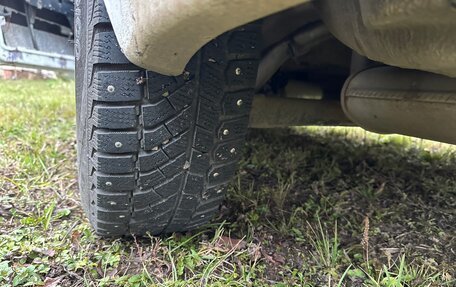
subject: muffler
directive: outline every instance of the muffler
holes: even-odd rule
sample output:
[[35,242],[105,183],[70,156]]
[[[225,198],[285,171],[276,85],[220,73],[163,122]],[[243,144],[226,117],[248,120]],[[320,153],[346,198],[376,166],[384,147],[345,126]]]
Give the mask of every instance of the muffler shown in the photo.
[[342,91],[341,101],[343,110],[349,119],[367,130],[379,133],[396,133],[448,143],[456,144],[456,79],[423,71],[409,70],[387,66],[382,66],[368,69],[353,75],[347,80]]

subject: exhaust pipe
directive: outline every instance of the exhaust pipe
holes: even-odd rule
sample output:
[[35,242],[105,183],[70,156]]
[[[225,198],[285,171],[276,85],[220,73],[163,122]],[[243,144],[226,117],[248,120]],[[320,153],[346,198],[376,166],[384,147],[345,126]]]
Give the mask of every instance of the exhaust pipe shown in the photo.
[[343,110],[349,119],[367,130],[379,133],[396,133],[448,143],[456,145],[456,78],[452,78],[427,72],[389,67],[375,67],[360,72],[351,76],[346,82],[342,91],[341,105]]

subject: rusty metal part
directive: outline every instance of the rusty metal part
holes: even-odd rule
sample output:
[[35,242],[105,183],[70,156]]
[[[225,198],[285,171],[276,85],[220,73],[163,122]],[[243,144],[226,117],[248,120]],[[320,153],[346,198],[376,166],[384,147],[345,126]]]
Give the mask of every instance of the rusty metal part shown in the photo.
[[182,73],[185,66],[193,55],[205,44],[217,36],[229,30],[255,20],[309,1],[311,0],[283,0],[279,1],[261,0],[252,1],[248,0],[155,0],[145,1],[123,0],[105,0],[109,16],[122,50],[130,61],[139,66],[167,75],[178,75]]
[[381,133],[397,133],[449,143],[456,144],[456,79],[422,71],[408,70],[392,67],[376,67],[355,74],[348,79],[343,89],[341,102],[343,110],[353,122],[370,131]]
[[423,70],[450,76],[456,77],[456,8],[454,0],[345,0],[341,1],[329,0],[318,0],[314,2],[320,11],[323,20],[335,37],[360,54],[365,56],[372,60],[399,67]]
[[253,128],[270,128],[309,125],[336,125],[349,126],[353,125],[349,119],[344,114],[338,101],[314,100],[307,100],[291,98],[277,97],[270,97],[262,95],[255,95],[250,118],[249,126]]

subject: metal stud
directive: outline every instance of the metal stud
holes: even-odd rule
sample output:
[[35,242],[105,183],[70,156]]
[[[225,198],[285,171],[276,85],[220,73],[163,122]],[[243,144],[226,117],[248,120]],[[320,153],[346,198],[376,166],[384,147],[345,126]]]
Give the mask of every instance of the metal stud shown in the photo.
[[119,215],[119,218],[125,218],[125,215]]
[[241,68],[237,67],[235,70],[235,74],[238,76],[241,75]]
[[223,131],[223,135],[225,135],[225,136],[229,135],[229,130],[228,129],[224,129]]
[[169,91],[165,91],[162,95],[164,97],[168,97],[169,95]]
[[157,151],[160,149],[158,148],[160,147],[156,146],[152,148],[153,151]]
[[122,143],[120,142],[115,142],[115,147],[117,148],[121,148],[122,147]]
[[142,77],[140,77],[136,79],[136,83],[137,85],[141,85],[145,84],[146,80],[145,78],[141,76]]
[[218,194],[222,193],[222,191],[224,190],[220,189],[215,192]]
[[231,148],[230,153],[234,154],[236,151],[236,149],[235,148]]
[[113,85],[109,85],[107,88],[107,90],[109,93],[113,93],[115,91],[115,87]]
[[113,205],[117,205],[117,203],[113,201],[109,202],[111,204],[109,205],[115,206]]
[[109,182],[109,181],[104,184],[107,186],[112,186],[112,182]]
[[213,177],[218,177],[219,175],[219,173],[215,172],[213,175]]
[[242,106],[243,102],[242,98],[241,100],[240,98],[237,102],[237,106],[240,106],[238,107]]

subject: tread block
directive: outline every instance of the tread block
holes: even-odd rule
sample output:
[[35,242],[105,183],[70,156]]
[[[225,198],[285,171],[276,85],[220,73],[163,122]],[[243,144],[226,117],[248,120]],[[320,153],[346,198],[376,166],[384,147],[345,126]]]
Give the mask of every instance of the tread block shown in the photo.
[[207,200],[203,202],[196,208],[196,214],[204,214],[208,213],[210,214],[214,209],[218,209],[218,208],[220,205],[220,201],[218,200]]
[[[120,225],[125,224],[129,222],[130,214],[129,210],[123,211],[118,211],[106,210],[98,209],[97,212],[97,219],[100,220],[107,222],[109,224],[113,223],[117,223]],[[98,222],[97,225],[100,226],[101,222]]]
[[214,130],[218,123],[219,119],[220,109],[218,105],[214,104],[210,101],[203,98],[201,98],[198,104],[198,109],[197,124],[202,127],[208,130]]
[[188,195],[199,196],[200,196],[202,192],[204,189],[204,177],[192,174],[188,174],[184,189],[184,194]]
[[[195,207],[194,209],[193,207],[188,209],[182,208],[177,208],[173,220],[172,225],[181,224],[179,225],[184,225],[188,222],[189,222],[194,212]],[[181,205],[180,203],[179,206],[184,206],[184,204],[187,204],[181,201]],[[192,203],[189,204],[199,204],[196,202]],[[168,228],[167,231],[168,233]]]
[[135,209],[140,209],[145,208],[150,205],[153,205],[163,200],[164,199],[153,190],[146,190],[148,191],[143,191],[135,192],[133,195],[133,203],[135,207]]
[[[181,198],[180,206],[182,207],[186,207],[189,209],[181,209],[176,212],[176,218],[181,217],[188,218],[186,219],[190,218],[193,211],[193,207],[198,205],[199,201],[199,198],[195,196],[191,195],[183,195]],[[185,212],[189,214],[185,216],[181,216],[183,215],[179,212]]]
[[165,153],[161,148],[160,150],[152,152],[141,152],[139,155],[139,160],[138,158],[139,165],[139,169],[142,173],[143,172],[149,171],[155,169],[169,160],[168,156]]
[[251,109],[252,105],[254,90],[245,90],[237,92],[230,93],[226,93],[224,97],[223,104],[223,115],[248,115]]
[[96,167],[96,170],[102,173],[110,173],[115,174],[130,173],[134,171],[135,167],[135,157],[132,155],[120,155],[116,156],[96,153],[94,158],[95,160],[94,166]]
[[254,56],[260,55],[261,51],[261,45],[257,44],[262,40],[260,34],[255,32],[241,31],[235,31],[231,33],[227,42],[227,47],[228,53],[242,54],[246,54]]
[[173,77],[167,76],[150,71],[147,71],[147,75],[149,91],[149,100],[153,101],[157,101],[172,94],[184,84],[184,79],[180,77]]
[[[90,92],[94,99],[98,101],[113,102],[140,101],[143,96],[143,86],[137,84],[137,79],[141,78],[143,72],[137,71],[99,71],[94,74],[93,83],[91,87]],[[114,90],[107,91],[109,86],[113,86]]]
[[163,197],[163,198],[167,198],[174,195],[177,195],[180,191],[182,184],[183,179],[184,181],[184,174],[182,173],[174,177],[170,180],[163,184],[155,188],[156,193]]
[[164,175],[169,178],[180,172],[184,170],[184,168],[186,161],[186,154],[184,153],[173,159],[169,161],[169,162],[162,166],[160,168]]
[[207,75],[211,75],[214,73],[207,73],[206,70],[208,68],[212,68],[216,69],[215,74],[217,76],[216,80],[220,83],[223,78],[222,68],[226,63],[226,53],[224,48],[222,46],[225,44],[221,40],[216,38],[207,44],[207,49],[202,50],[202,61],[203,63],[201,76],[206,77]]
[[95,106],[94,111],[93,118],[95,126],[99,128],[114,129],[123,129],[134,128],[137,124],[137,118],[135,106],[110,107],[102,106]]
[[[177,198],[177,194],[174,195],[169,197],[158,202],[153,205],[148,206],[142,209],[135,210],[134,215],[135,218],[139,219],[149,218],[152,220],[151,221],[156,218],[153,217],[158,217],[162,216],[165,218],[162,219],[167,219],[171,216],[172,212],[170,213],[167,211],[172,211],[176,203]],[[162,220],[158,220],[156,221],[160,221]]]
[[208,170],[210,166],[210,158],[208,153],[202,153],[194,149],[192,150],[191,159],[190,172],[199,173],[205,174]]
[[[225,69],[225,65],[220,63],[215,63],[209,62],[206,64],[202,65],[202,71],[200,77],[200,90],[199,88],[200,97],[212,102],[219,103],[223,96],[223,69]],[[210,56],[207,61],[213,60]]]
[[153,187],[165,181],[166,179],[162,172],[158,170],[154,170],[154,171],[146,173],[140,173],[139,178],[139,183],[140,189],[148,189]]
[[194,142],[193,144],[194,148],[195,148],[202,152],[209,152],[209,151],[212,147],[214,140],[214,136],[211,132],[204,129],[198,126],[197,126],[195,130]]
[[215,210],[207,214],[201,214],[196,217],[191,219],[187,226],[188,229],[194,229],[200,227],[205,224],[209,222],[212,218],[218,211],[219,210]]
[[239,88],[254,87],[255,85],[257,71],[258,65],[258,61],[254,60],[234,60],[229,63],[225,73],[226,84],[232,89],[235,88]]
[[234,163],[212,167],[208,174],[208,181],[210,185],[213,185],[225,183],[229,180],[231,179],[237,169],[237,162],[232,162]]
[[160,145],[161,145],[172,138],[172,136],[166,128],[165,126],[161,126],[153,130],[144,131],[143,142],[143,146],[144,150],[149,151],[156,149]]
[[131,234],[143,235],[149,233],[153,236],[158,235],[164,228],[166,224],[167,223],[161,224],[159,224],[155,222],[153,223],[149,221],[145,222],[131,222],[130,225],[130,230]]
[[176,90],[168,96],[168,99],[176,111],[177,110],[181,110],[191,104],[194,96],[195,94],[194,84],[190,82]]
[[202,196],[203,199],[206,200],[213,200],[214,198],[218,198],[223,197],[226,193],[227,186],[225,185],[218,185],[220,186],[215,186],[203,191]]
[[92,142],[93,147],[98,151],[109,153],[121,153],[136,152],[138,149],[138,136],[137,132],[111,132],[96,130],[93,137]]
[[231,161],[238,158],[243,147],[243,140],[233,140],[235,141],[224,142],[220,143],[216,148],[214,152],[214,159],[218,162],[222,162]]
[[173,116],[175,112],[174,109],[169,102],[165,98],[159,102],[154,104],[143,105],[141,108],[142,110],[142,119],[144,127],[148,128],[153,127],[159,124]]
[[247,131],[248,123],[248,117],[242,117],[240,118],[223,122],[222,123],[218,131],[218,138],[221,140],[226,140],[233,139],[241,137],[243,138]]
[[132,190],[136,188],[136,183],[134,174],[122,175],[108,175],[102,174],[96,171],[93,176],[93,181],[98,189],[101,189],[107,191],[123,191]]
[[120,210],[128,210],[130,205],[129,194],[127,193],[111,193],[103,192],[99,190],[99,191],[96,192],[97,206],[98,206],[105,209]]
[[172,119],[166,122],[166,126],[173,136],[175,136],[179,134],[188,129],[192,123],[191,110],[188,108]]
[[122,52],[113,31],[107,31],[105,32],[99,32],[94,35],[94,40],[91,59],[93,60],[93,63],[112,64],[131,64]]
[[92,12],[93,13],[92,22],[91,24],[94,25],[101,23],[110,23],[109,17],[105,6],[101,3],[97,1],[97,2],[94,6],[94,8]]
[[189,132],[184,132],[184,133],[177,137],[167,144],[162,146],[163,150],[169,157],[173,158],[182,153],[186,151],[189,139]]
[[127,225],[124,223],[114,223],[98,222],[97,224],[97,228],[104,230],[104,234],[113,236],[114,235],[123,235],[128,233],[128,225]]

